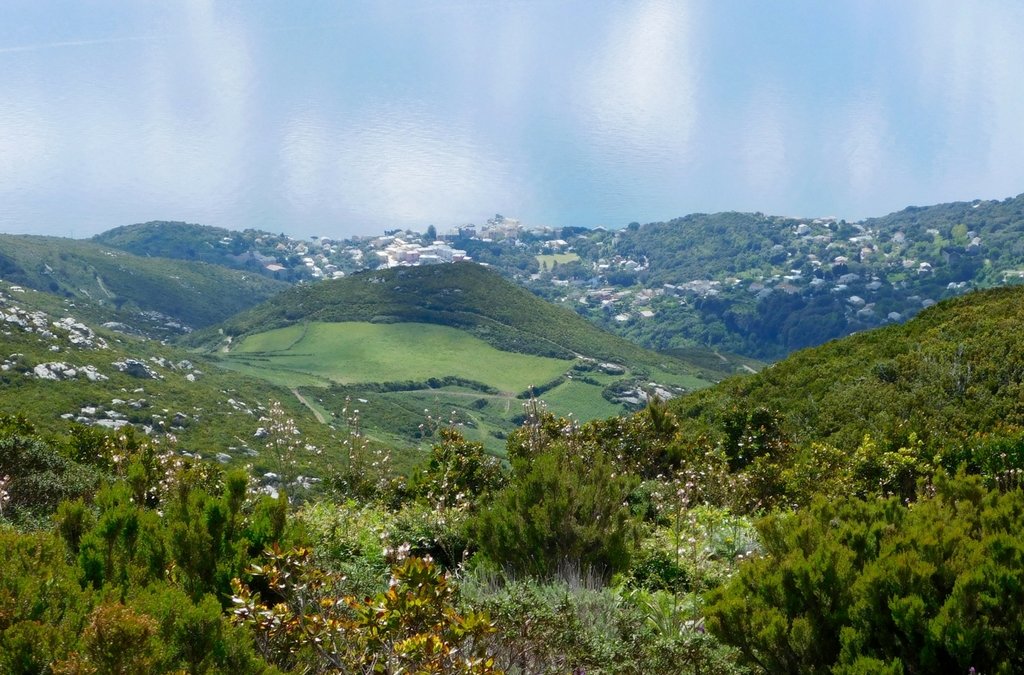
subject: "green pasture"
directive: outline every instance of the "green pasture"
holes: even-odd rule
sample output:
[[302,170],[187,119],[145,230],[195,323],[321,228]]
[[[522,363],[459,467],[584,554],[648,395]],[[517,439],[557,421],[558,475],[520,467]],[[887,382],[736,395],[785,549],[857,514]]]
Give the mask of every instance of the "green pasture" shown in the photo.
[[504,392],[519,392],[557,377],[571,367],[571,361],[502,351],[463,331],[451,327],[418,323],[376,324],[365,322],[312,323],[281,328],[246,337],[222,358],[228,367],[262,376],[275,383],[293,386],[332,382],[344,384],[401,381],[423,381],[436,377],[455,376],[484,383]]
[[[379,438],[404,438],[408,449],[423,448],[431,442],[429,428],[455,423],[468,439],[482,442],[492,454],[503,455],[506,435],[516,428],[525,402],[516,394],[549,382],[569,372],[573,361],[502,351],[464,331],[446,326],[419,323],[313,322],[250,335],[235,343],[230,351],[219,355],[224,367],[260,377],[276,385],[301,389],[306,400],[330,423],[340,425],[346,396],[360,409],[361,428]],[[607,374],[594,369],[538,395],[552,413],[584,421],[623,414],[622,406],[611,403],[602,396],[603,388],[624,376]],[[703,383],[697,378],[650,367],[633,374],[666,384],[697,388]],[[487,393],[462,385],[427,388],[426,381],[453,376],[487,385],[502,393]],[[379,383],[411,383],[411,389],[379,390]]]
[[622,406],[610,402],[602,397],[602,387],[575,380],[569,380],[538,397],[545,402],[549,411],[559,416],[567,416],[571,414],[577,420],[585,421],[593,419],[610,417],[622,414]]
[[560,265],[580,260],[579,256],[575,253],[561,253],[557,254],[536,255],[536,258],[541,268],[550,270],[556,263]]
[[650,379],[663,384],[668,384],[683,387],[691,391],[707,387],[707,382],[693,375],[673,373],[659,368],[650,369]]

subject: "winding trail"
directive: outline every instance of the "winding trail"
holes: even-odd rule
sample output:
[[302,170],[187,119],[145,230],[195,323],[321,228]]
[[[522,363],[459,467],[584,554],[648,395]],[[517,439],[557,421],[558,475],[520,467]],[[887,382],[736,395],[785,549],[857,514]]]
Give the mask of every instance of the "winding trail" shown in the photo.
[[96,279],[99,287],[106,295],[108,299],[114,297],[114,294],[110,292],[108,288],[104,284],[102,277],[97,274]]
[[292,388],[291,393],[305,406],[312,411],[319,423],[324,424],[328,424],[322,413],[315,407],[301,394],[297,388]]

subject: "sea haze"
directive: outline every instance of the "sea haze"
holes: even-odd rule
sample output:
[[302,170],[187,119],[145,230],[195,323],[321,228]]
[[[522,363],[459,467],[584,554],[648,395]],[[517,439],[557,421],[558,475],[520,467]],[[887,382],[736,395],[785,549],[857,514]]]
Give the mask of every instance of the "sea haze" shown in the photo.
[[1014,195],[1024,190],[1024,40],[1024,6],[1017,2],[737,2],[542,0],[367,0],[284,2],[95,2],[11,0],[0,5],[0,230],[82,237],[125,223],[157,219],[184,220],[232,228],[252,227],[297,235],[345,236],[396,227],[450,226],[502,212],[528,224],[614,226],[726,209],[861,218],[916,204]]

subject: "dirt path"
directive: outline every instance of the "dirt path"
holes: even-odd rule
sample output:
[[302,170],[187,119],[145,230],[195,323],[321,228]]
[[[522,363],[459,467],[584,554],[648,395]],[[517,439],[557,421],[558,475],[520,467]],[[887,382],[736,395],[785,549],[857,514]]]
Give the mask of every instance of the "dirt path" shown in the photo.
[[104,283],[101,276],[97,275],[96,280],[98,284],[100,289],[106,294],[107,298],[112,298],[115,296],[107,288]]
[[326,424],[327,422],[322,413],[316,408],[299,392],[297,388],[292,388],[291,393],[305,406],[312,411],[319,423]]

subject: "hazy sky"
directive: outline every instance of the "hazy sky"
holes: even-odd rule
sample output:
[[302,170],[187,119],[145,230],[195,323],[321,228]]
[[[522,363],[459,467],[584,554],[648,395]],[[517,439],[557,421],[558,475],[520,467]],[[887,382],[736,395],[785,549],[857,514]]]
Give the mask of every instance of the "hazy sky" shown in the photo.
[[87,236],[118,225],[156,219],[333,236],[479,221],[499,211],[530,224],[609,226],[666,219],[696,211],[740,210],[803,216],[834,215],[851,219],[879,215],[913,204],[1012,196],[1024,191],[1024,3],[975,0],[869,1],[503,0],[368,0],[272,2],[4,0],[0,5],[0,231]]

